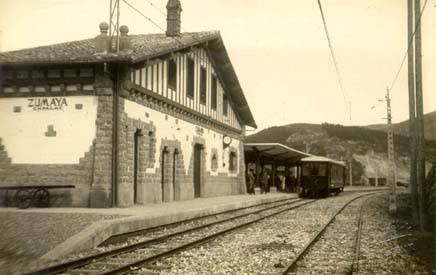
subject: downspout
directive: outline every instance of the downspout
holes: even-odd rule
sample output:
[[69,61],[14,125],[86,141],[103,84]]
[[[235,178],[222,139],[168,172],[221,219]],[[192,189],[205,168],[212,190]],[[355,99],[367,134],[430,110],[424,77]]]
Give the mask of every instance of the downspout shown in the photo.
[[112,112],[113,114],[113,118],[112,153],[112,207],[116,207],[118,199],[117,192],[118,194],[117,185],[117,179],[118,157],[118,116],[119,118],[118,98],[120,86],[120,80],[119,63],[116,66],[116,72],[114,84],[113,99],[113,108]]

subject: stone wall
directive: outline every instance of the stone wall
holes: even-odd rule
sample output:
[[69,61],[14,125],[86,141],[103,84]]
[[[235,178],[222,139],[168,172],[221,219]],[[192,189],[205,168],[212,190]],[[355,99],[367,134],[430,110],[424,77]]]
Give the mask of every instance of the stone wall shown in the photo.
[[[137,204],[169,202],[175,200],[188,200],[194,198],[194,145],[201,145],[201,180],[200,197],[207,197],[240,194],[245,193],[245,164],[243,150],[242,135],[217,129],[211,126],[207,127],[203,124],[195,122],[192,116],[179,114],[157,102],[145,104],[140,97],[128,95],[120,99],[121,112],[118,138],[119,143],[118,198],[118,205],[122,207],[129,207],[135,203],[134,199],[136,191]],[[138,140],[137,175],[137,181],[136,190],[134,185],[135,133],[139,134]],[[232,135],[236,145],[223,150],[222,138],[225,134]],[[228,171],[229,152],[235,152],[237,156],[237,168],[233,171]],[[212,166],[212,154],[216,154],[219,160],[216,168]]]
[[[93,176],[92,172],[94,163],[93,152],[95,146],[91,146],[90,150],[80,159],[79,164],[13,164],[8,160],[3,157],[0,161],[0,180],[1,186],[30,185],[75,185],[75,189],[68,189],[50,190],[50,200],[52,206],[88,206],[90,197],[90,189]],[[16,191],[1,191],[0,198],[0,205],[5,206],[7,200],[13,205],[13,197]],[[0,155],[4,156],[8,154],[1,145]]]

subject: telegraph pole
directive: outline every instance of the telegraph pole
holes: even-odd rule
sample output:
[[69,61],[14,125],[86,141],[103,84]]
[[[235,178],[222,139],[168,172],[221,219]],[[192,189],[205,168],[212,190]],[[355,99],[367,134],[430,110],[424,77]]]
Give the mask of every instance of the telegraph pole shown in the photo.
[[424,139],[423,98],[422,75],[422,64],[421,41],[421,24],[420,20],[421,16],[421,9],[420,0],[415,0],[415,40],[415,68],[416,90],[416,120],[417,142],[417,179],[418,187],[420,228],[423,232],[425,223],[425,178],[425,155],[424,151],[425,147]]
[[392,214],[396,213],[397,209],[396,198],[396,193],[395,170],[394,148],[393,131],[392,122],[391,103],[389,93],[389,89],[387,89],[386,99],[387,105],[387,125],[388,147],[388,174],[389,200],[389,212]]
[[110,4],[109,25],[109,29],[110,45],[112,49],[112,43],[114,38],[116,39],[115,46],[115,50],[118,54],[119,52],[119,42],[120,32],[119,28],[120,10],[120,0],[110,0]]
[[413,37],[414,29],[413,0],[407,0],[408,20],[408,80],[409,102],[409,130],[410,152],[410,185],[412,208],[412,218],[415,225],[419,225],[419,209],[418,204],[419,204],[417,188],[417,149],[416,151],[417,144],[416,121],[416,116],[415,109],[416,105],[415,100],[415,89],[414,66],[414,45],[412,41]]

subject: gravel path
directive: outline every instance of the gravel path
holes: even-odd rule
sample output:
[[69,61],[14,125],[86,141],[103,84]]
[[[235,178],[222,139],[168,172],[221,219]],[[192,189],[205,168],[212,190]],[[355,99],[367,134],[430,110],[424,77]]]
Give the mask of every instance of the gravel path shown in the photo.
[[58,245],[79,232],[96,221],[118,218],[123,216],[115,215],[83,214],[73,213],[64,214],[52,213],[0,212],[0,226],[1,230],[0,245],[0,270],[2,270],[2,274],[11,274],[4,270],[10,270],[18,271],[20,266],[24,266],[40,257]]

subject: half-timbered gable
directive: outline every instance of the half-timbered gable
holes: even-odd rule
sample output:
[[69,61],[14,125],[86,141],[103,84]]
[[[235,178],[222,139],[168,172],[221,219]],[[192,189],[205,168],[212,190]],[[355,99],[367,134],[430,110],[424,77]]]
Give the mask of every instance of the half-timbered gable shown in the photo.
[[167,60],[156,59],[148,61],[141,66],[132,68],[130,79],[134,84],[163,97],[170,103],[177,103],[193,111],[201,114],[211,119],[224,124],[236,130],[242,131],[241,121],[234,109],[227,93],[226,93],[218,71],[214,67],[214,63],[211,59],[207,47],[201,48],[191,48],[189,52],[179,53],[168,56]]

